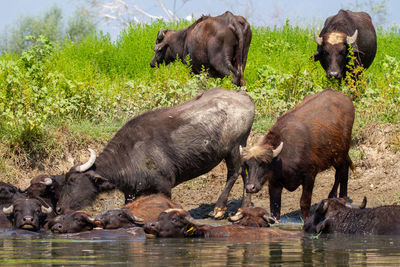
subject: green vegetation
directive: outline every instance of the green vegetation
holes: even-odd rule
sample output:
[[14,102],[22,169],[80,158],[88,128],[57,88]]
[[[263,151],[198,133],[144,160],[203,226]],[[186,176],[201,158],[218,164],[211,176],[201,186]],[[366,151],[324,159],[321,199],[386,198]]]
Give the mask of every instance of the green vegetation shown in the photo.
[[[30,46],[20,53],[7,52],[0,55],[0,133],[2,154],[17,153],[34,160],[46,158],[54,151],[60,151],[56,131],[65,127],[73,135],[86,136],[86,139],[98,139],[104,142],[128,119],[147,110],[175,105],[192,97],[202,90],[218,86],[237,90],[229,78],[219,79],[210,79],[204,74],[193,76],[189,67],[179,62],[153,69],[149,65],[154,53],[152,49],[159,28],[181,28],[189,24],[183,21],[169,26],[161,21],[148,25],[133,25],[121,34],[115,42],[101,32],[84,35],[79,42],[66,38],[59,42],[52,41],[42,35],[25,37]],[[256,102],[257,114],[254,129],[264,131],[281,115],[302,100],[305,95],[330,87],[340,90],[352,96],[357,110],[355,134],[361,132],[364,127],[372,122],[399,123],[400,89],[400,34],[398,30],[378,30],[378,53],[373,64],[356,84],[349,82],[347,86],[328,81],[320,64],[310,59],[316,48],[312,30],[293,27],[288,23],[282,28],[253,28],[253,36],[245,72],[248,92]],[[0,158],[0,171],[7,168]]]

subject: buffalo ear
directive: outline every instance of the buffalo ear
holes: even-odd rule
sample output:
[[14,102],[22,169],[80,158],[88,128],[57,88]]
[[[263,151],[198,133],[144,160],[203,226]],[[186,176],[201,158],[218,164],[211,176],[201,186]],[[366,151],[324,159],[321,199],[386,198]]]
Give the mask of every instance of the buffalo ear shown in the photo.
[[86,173],[91,176],[91,178],[95,185],[100,188],[101,191],[106,191],[111,190],[115,188],[115,185],[112,183],[106,178],[105,178],[98,174],[94,171],[91,170]]

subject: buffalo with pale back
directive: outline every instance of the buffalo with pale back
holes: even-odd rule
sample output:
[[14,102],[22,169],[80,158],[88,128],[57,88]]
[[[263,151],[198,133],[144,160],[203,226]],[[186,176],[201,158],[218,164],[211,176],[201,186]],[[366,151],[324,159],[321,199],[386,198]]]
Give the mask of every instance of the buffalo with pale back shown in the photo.
[[[94,151],[90,149],[91,153],[89,161],[84,164],[73,167],[66,175],[66,182],[62,189],[60,199],[57,205],[58,212],[69,209],[78,210],[91,203],[100,192],[106,191],[116,188],[124,192],[125,196],[132,196],[136,197],[156,193],[162,193],[170,198],[172,188],[183,182],[187,181],[208,172],[224,160],[228,169],[226,185],[217,201],[215,210],[215,217],[219,218],[225,215],[226,205],[229,192],[240,174],[241,167],[239,146],[245,146],[254,118],[254,103],[246,93],[226,90],[221,88],[213,88],[194,98],[177,106],[149,111],[130,120],[120,129],[105,147],[102,153],[97,157]],[[248,206],[250,202],[250,196],[244,195],[243,207]],[[242,179],[246,181],[246,173],[242,171]]]
[[280,117],[258,144],[250,148],[242,148],[242,158],[244,166],[248,171],[248,181],[246,187],[247,192],[254,193],[260,191],[263,185],[268,181],[271,215],[280,220],[281,196],[283,188],[293,192],[302,184],[302,193],[300,201],[300,207],[304,218],[308,218],[311,203],[311,199],[316,175],[332,166],[336,169],[335,182],[328,197],[336,197],[339,184],[340,184],[340,197],[347,196],[348,172],[352,162],[348,154],[351,142],[351,136],[355,112],[353,104],[349,97],[335,90],[327,89],[317,94],[306,96],[304,100],[292,110]]

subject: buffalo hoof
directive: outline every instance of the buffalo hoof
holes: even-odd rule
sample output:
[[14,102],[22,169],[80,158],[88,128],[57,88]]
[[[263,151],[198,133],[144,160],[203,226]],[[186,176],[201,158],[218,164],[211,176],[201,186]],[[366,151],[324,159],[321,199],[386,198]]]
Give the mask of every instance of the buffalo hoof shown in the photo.
[[215,219],[224,219],[225,217],[226,208],[219,208],[217,206],[211,214],[214,218]]

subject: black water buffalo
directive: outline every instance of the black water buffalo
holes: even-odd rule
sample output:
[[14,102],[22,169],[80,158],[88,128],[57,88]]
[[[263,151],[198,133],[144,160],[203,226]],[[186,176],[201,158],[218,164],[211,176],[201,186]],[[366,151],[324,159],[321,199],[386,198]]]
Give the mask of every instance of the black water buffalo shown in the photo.
[[220,226],[202,225],[197,224],[187,211],[180,209],[170,209],[161,213],[157,221],[146,224],[145,231],[150,234],[153,234],[159,237],[193,237],[216,238],[235,238],[244,241],[272,238],[280,238],[299,237],[301,233],[297,233],[273,228],[266,228],[246,227],[238,225],[224,225]]
[[68,233],[76,233],[81,232],[88,231],[93,229],[95,225],[94,220],[88,213],[81,211],[69,211],[64,214],[51,219],[46,226],[46,228],[51,230],[52,232],[61,234]]
[[[66,175],[66,183],[63,188],[57,207],[58,212],[69,209],[77,210],[91,203],[97,194],[114,188],[118,188],[127,195],[139,196],[155,193],[162,193],[169,197],[174,186],[208,172],[218,164],[225,159],[228,171],[227,180],[225,187],[216,204],[215,217],[223,217],[228,195],[239,174],[241,168],[239,146],[244,145],[250,132],[254,117],[254,104],[250,97],[243,92],[230,91],[219,88],[214,88],[178,106],[150,111],[136,117],[127,122],[115,135],[97,158],[92,149],[89,162],[72,168]],[[249,195],[244,198],[243,205],[247,206],[250,200]],[[242,178],[246,180],[246,174],[242,171]]]
[[18,189],[18,188],[11,184],[3,182],[0,182],[0,208],[7,206],[7,207],[13,203],[13,201],[19,198],[26,198],[27,196]]
[[356,234],[391,235],[400,235],[400,206],[385,206],[373,208],[355,208],[348,203],[346,199],[337,199],[335,198],[322,200],[318,205],[314,214],[306,220],[303,228],[305,232],[314,234],[321,233],[333,233]]
[[349,45],[351,45],[356,59],[355,65],[361,65],[366,69],[373,63],[377,48],[376,33],[370,17],[366,12],[356,12],[341,10],[337,14],[326,19],[324,27],[319,35],[316,33],[314,34],[315,40],[318,46],[314,58],[315,61],[319,61],[326,72],[328,78],[334,78],[341,79],[345,77],[347,71],[349,71],[348,66],[349,61],[348,54]]
[[163,62],[167,64],[179,58],[186,64],[186,56],[190,56],[193,73],[200,73],[204,67],[212,77],[223,77],[228,76],[232,73],[234,84],[244,86],[245,82],[243,76],[252,35],[251,29],[249,24],[242,16],[235,16],[230,12],[226,12],[218,17],[203,16],[187,28],[178,31],[174,30],[160,30],[156,39],[156,44],[154,48],[155,54],[150,64],[152,68]]
[[24,191],[28,196],[30,198],[39,198],[46,202],[50,206],[54,209],[56,208],[56,204],[60,197],[61,190],[65,182],[65,175],[49,175],[45,174],[43,175],[39,175],[30,180],[30,185]]
[[315,178],[318,173],[332,166],[336,169],[335,183],[328,197],[336,197],[338,187],[340,183],[340,197],[347,196],[348,170],[352,163],[348,153],[351,142],[351,135],[355,112],[353,104],[349,97],[337,91],[327,89],[317,94],[306,96],[303,102],[277,120],[260,143],[250,148],[242,148],[242,158],[244,165],[248,170],[248,182],[246,186],[247,193],[255,193],[259,191],[267,180],[268,182],[270,201],[270,207],[272,215],[279,219],[280,215],[282,188],[293,191],[302,185],[302,194],[300,202],[301,211],[304,218],[308,218]]
[[97,227],[105,229],[131,228],[132,227],[139,226],[144,224],[144,220],[141,218],[134,215],[130,210],[126,209],[116,209],[112,210],[109,210],[102,214],[95,217],[94,223]]
[[259,207],[247,207],[249,208],[239,209],[238,212],[233,216],[229,217],[229,221],[233,222],[235,224],[244,226],[249,227],[270,227],[270,224],[272,224],[276,223],[276,219],[272,217],[266,209]]
[[8,207],[3,207],[3,213],[7,215],[11,220],[13,224],[13,229],[23,229],[33,231],[38,231],[44,224],[47,214],[51,213],[52,211],[51,207],[45,207],[42,202],[36,199],[17,199]]

